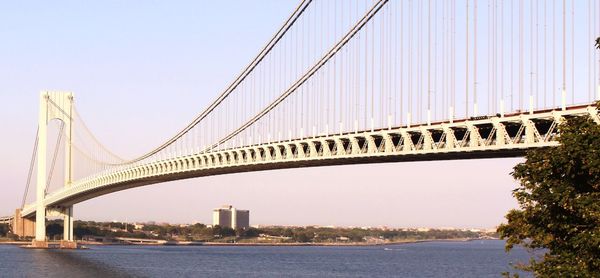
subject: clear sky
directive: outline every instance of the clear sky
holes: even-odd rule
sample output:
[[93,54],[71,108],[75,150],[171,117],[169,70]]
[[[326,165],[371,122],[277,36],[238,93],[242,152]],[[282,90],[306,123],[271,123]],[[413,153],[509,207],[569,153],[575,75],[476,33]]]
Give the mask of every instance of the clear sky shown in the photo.
[[[44,90],[65,90],[75,92],[77,110],[100,140],[121,155],[131,157],[155,147],[183,127],[213,99],[217,96],[254,56],[296,6],[297,0],[266,1],[50,1],[0,2],[0,116],[3,120],[0,128],[0,215],[9,214],[20,205],[36,128],[39,91]],[[79,204],[75,208],[75,218],[90,220],[166,221],[175,223],[210,222],[212,208],[227,204],[251,211],[251,224],[388,226],[397,227],[493,227],[502,221],[505,213],[516,205],[510,194],[516,183],[509,175],[511,169],[520,159],[476,160],[377,164],[281,170],[207,177],[154,185],[111,194]]]

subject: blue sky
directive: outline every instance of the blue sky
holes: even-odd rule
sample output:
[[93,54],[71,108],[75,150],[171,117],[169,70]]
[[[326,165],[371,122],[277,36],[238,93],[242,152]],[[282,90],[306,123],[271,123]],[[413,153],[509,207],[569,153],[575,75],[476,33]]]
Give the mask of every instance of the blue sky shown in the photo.
[[[0,110],[2,136],[0,143],[0,214],[8,214],[20,204],[36,128],[38,95],[41,90],[67,90],[75,93],[77,109],[100,140],[123,156],[134,156],[158,145],[182,128],[214,98],[218,95],[254,56],[296,6],[297,1],[118,1],[0,2],[0,98],[3,104]],[[198,221],[208,223],[211,218],[211,209],[226,204],[251,210],[251,224],[388,226],[401,227],[492,227],[501,222],[506,211],[516,205],[510,194],[516,183],[509,175],[511,169],[520,159],[478,160],[398,163],[281,170],[210,177],[161,184],[115,193],[79,204],[75,209],[76,218],[94,220],[164,221],[182,223]]]

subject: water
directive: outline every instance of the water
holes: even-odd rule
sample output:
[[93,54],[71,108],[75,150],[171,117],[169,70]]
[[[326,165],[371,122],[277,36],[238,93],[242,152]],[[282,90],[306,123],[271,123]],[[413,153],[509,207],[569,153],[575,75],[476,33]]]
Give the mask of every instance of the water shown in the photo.
[[435,242],[382,246],[348,247],[298,246],[297,247],[235,246],[93,246],[88,250],[27,250],[12,246],[0,246],[0,276],[5,277],[201,277],[401,277],[500,277],[502,272],[511,270],[509,263],[526,262],[530,256],[524,249],[516,249],[507,254],[503,250],[504,242],[496,240],[486,241],[454,242]]

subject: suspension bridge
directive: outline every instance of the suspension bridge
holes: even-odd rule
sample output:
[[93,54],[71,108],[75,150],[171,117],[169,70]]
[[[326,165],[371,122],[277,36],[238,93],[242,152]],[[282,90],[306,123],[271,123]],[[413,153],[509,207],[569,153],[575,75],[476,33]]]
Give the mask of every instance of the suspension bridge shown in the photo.
[[48,247],[45,229],[46,217],[64,218],[64,247],[73,246],[73,205],[106,194],[140,186],[212,175],[288,168],[407,161],[485,158],[522,156],[527,149],[557,146],[556,138],[560,122],[569,117],[588,116],[600,124],[598,110],[592,103],[600,98],[600,58],[592,43],[600,32],[600,5],[597,1],[439,0],[420,1],[384,0],[303,0],[254,58],[216,99],[183,129],[161,145],[135,158],[125,159],[105,147],[93,134],[77,111],[72,92],[43,91],[40,96],[39,124],[22,204],[13,216],[1,217],[0,223],[10,223],[17,235],[34,237],[33,246]]

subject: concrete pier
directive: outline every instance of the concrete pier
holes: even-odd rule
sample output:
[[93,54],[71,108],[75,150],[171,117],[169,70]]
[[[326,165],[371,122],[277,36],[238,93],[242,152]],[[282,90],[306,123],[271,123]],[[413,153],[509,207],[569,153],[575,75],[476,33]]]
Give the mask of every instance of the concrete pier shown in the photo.
[[49,247],[48,241],[43,241],[33,240],[30,246],[25,246],[26,248],[43,249],[48,249]]
[[77,242],[73,241],[68,241],[62,240],[61,242],[60,240],[59,248],[62,249],[78,249],[78,245]]
[[21,246],[22,248],[33,249],[85,249],[84,247],[80,247],[75,241],[65,241],[63,240],[58,242],[54,241],[53,242],[45,241],[41,241],[33,240],[31,244],[25,246]]

